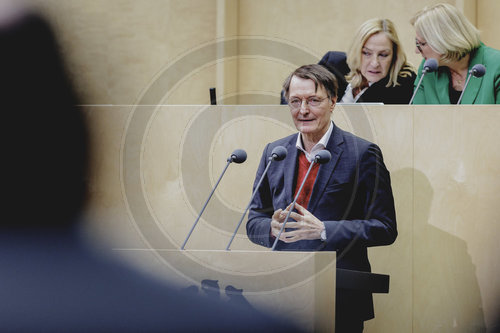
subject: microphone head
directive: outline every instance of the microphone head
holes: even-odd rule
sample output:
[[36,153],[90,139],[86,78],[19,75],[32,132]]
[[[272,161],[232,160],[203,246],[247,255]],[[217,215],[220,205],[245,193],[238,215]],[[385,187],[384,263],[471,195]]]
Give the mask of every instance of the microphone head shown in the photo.
[[277,161],[280,161],[286,158],[287,154],[287,151],[285,147],[281,146],[276,146],[272,151],[270,159]]
[[330,161],[331,157],[331,153],[327,150],[322,150],[318,152],[317,152],[314,159],[314,162],[321,164],[324,164]]
[[486,70],[485,66],[482,64],[477,64],[475,65],[474,65],[470,71],[470,72],[473,76],[477,78],[481,77],[485,74]]
[[231,155],[228,159],[228,162],[242,163],[246,161],[247,157],[247,154],[245,150],[240,149],[236,149]]
[[424,62],[423,71],[424,73],[433,72],[437,70],[438,68],[438,64],[437,60],[433,58],[429,58]]

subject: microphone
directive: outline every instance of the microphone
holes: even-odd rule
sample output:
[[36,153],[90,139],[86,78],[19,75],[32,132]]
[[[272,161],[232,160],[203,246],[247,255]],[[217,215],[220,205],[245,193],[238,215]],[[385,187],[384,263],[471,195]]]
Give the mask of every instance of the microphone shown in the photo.
[[276,161],[280,161],[286,158],[287,154],[287,150],[282,146],[278,146],[274,148],[271,153],[271,157],[269,159],[271,162],[271,159]]
[[482,64],[477,64],[473,66],[469,73],[471,73],[474,77],[478,78],[484,76],[486,72],[486,67]]
[[239,164],[242,163],[247,159],[247,155],[245,151],[241,149],[236,149],[227,159],[227,163],[214,187],[213,188],[202,209],[198,215],[188,234],[181,247],[181,250],[184,250],[185,246],[193,231],[198,222],[208,203],[216,189],[227,169],[230,163],[234,162]]
[[265,176],[270,166],[273,161],[280,161],[286,158],[287,154],[287,150],[282,146],[277,146],[272,150],[271,155],[268,159],[268,163],[257,185],[256,185],[255,189],[245,210],[226,248],[226,251],[229,251],[231,245],[240,226],[246,214],[250,207],[251,203]]
[[413,93],[413,94],[409,103],[409,105],[411,105],[416,94],[421,84],[423,78],[427,73],[436,71],[438,68],[438,64],[437,60],[433,58],[428,58],[424,63],[423,67],[422,74],[416,88]]
[[325,164],[329,162],[331,158],[331,153],[327,150],[321,150],[317,152],[313,161],[310,165],[308,170],[302,182],[292,203],[290,210],[289,210],[282,226],[272,246],[271,250],[274,251],[279,239],[292,212],[295,206],[297,200],[307,179],[312,168],[315,163],[321,164]]
[[483,77],[486,72],[486,69],[484,65],[480,64],[476,64],[469,70],[469,74],[467,78],[466,82],[463,89],[458,101],[457,104],[461,104],[460,103],[465,91],[471,77],[472,76],[473,76],[477,78]]
[[247,157],[247,152],[241,149],[236,149],[230,156],[227,160],[228,163],[234,162],[235,163],[240,164],[246,161]]
[[315,156],[314,162],[321,164],[325,164],[329,162],[331,158],[331,153],[327,150],[320,150]]

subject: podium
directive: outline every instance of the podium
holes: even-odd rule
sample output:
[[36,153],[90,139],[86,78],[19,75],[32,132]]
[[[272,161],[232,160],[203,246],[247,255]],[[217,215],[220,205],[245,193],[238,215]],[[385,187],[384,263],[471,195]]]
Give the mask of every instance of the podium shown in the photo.
[[336,252],[298,252],[258,251],[176,250],[167,250],[161,254],[184,278],[180,287],[187,292],[198,292],[207,297],[214,297],[229,302],[236,302],[242,305],[252,307],[269,314],[288,318],[294,323],[308,332],[334,332],[335,323]]
[[192,292],[254,308],[269,314],[286,318],[308,332],[334,332],[335,322],[335,288],[360,290],[375,293],[388,293],[389,275],[377,274],[340,269],[336,269],[336,252],[246,251],[233,250],[229,251],[215,250],[163,250],[162,255],[182,278],[179,286],[186,292]]

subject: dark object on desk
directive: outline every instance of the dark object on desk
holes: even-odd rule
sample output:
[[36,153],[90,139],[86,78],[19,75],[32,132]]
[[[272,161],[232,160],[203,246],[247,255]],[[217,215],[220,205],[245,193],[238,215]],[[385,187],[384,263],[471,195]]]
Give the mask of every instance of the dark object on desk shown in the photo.
[[217,105],[216,96],[216,88],[210,88],[210,104],[213,105]]

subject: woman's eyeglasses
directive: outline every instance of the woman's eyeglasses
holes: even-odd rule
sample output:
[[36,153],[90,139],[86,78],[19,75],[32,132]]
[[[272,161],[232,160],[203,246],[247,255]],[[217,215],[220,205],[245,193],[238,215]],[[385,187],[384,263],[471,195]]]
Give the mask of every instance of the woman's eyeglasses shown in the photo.
[[427,44],[427,42],[422,42],[416,39],[415,40],[415,44],[420,53],[422,53],[422,47],[425,47]]

